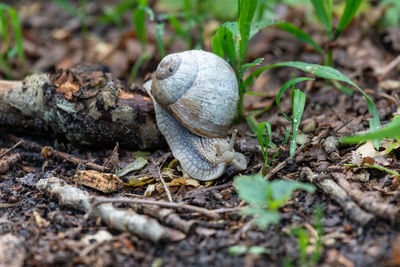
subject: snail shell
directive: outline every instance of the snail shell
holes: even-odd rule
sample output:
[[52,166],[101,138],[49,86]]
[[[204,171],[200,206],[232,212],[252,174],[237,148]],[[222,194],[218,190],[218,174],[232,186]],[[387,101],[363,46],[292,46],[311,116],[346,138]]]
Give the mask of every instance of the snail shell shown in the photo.
[[219,136],[226,137],[229,128],[235,116],[238,98],[238,87],[235,74],[229,64],[219,57],[211,53],[199,50],[192,50],[169,55],[161,61],[152,79],[144,84],[145,89],[152,98],[158,127],[165,138],[175,158],[179,160],[182,168],[188,175],[202,181],[207,181],[215,179],[221,176],[228,167],[234,170],[246,170],[247,162],[244,155],[233,150],[235,133],[230,141]]
[[172,54],[165,57],[160,63],[153,77],[151,90],[155,99],[161,106],[170,110],[181,123],[192,132],[202,136],[213,137],[225,137],[229,128],[233,121],[236,111],[238,100],[238,86],[235,73],[227,62],[218,56],[211,53],[199,50],[192,50],[183,52]]

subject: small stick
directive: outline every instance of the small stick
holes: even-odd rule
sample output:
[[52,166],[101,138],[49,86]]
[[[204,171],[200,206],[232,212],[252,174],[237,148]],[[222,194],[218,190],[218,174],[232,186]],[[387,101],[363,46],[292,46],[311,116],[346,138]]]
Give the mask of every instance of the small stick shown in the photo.
[[67,153],[58,151],[48,146],[46,146],[42,148],[41,154],[44,158],[48,158],[52,156],[58,158],[60,158],[77,165],[82,164],[84,164],[94,170],[101,172],[103,172],[107,170],[107,168],[91,162],[87,160],[71,155]]
[[193,206],[188,204],[171,202],[153,200],[143,199],[120,198],[103,198],[96,197],[93,202],[98,205],[98,204],[109,203],[117,203],[115,202],[124,203],[144,204],[153,205],[157,205],[162,207],[175,208],[180,208],[200,213],[201,214],[213,218],[217,218],[219,213],[230,212],[235,209],[226,209],[208,210],[204,208]]
[[400,64],[400,55],[398,55],[398,56],[382,69],[379,74],[380,78],[382,78],[388,74],[388,72],[389,72],[395,67],[399,64]]
[[22,140],[18,142],[13,146],[2,153],[0,155],[0,159],[8,153],[14,149],[22,143],[25,141]]
[[304,167],[301,172],[301,176],[305,177],[309,182],[317,186],[320,190],[326,194],[340,205],[344,211],[345,214],[353,221],[361,225],[366,225],[372,221],[375,217],[370,213],[365,211],[358,206],[352,199],[345,190],[341,187],[332,179],[326,175],[313,173],[311,169],[307,167]]
[[160,169],[160,167],[156,165],[154,161],[152,163],[154,164],[157,169],[159,179],[160,179],[163,185],[164,189],[166,192],[168,199],[170,202],[174,202],[172,198],[172,196],[167,185],[166,185],[165,181],[162,176]]
[[336,180],[341,187],[363,208],[368,211],[384,219],[389,219],[391,223],[396,224],[400,223],[400,211],[399,207],[388,203],[384,203],[383,200],[376,196],[375,196],[369,192],[364,192],[352,186],[346,179],[344,174],[340,173],[332,173],[332,175]]

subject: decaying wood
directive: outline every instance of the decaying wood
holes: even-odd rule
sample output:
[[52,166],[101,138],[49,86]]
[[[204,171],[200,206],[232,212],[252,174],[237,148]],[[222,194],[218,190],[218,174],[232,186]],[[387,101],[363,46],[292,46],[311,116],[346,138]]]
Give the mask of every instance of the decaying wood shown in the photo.
[[140,89],[127,90],[122,85],[100,66],[90,66],[80,65],[73,68],[57,71],[54,75],[36,74],[26,77],[24,81],[0,81],[0,129],[25,130],[40,132],[49,132],[64,137],[73,144],[80,145],[114,145],[117,141],[121,145],[143,149],[156,147],[164,142],[155,122],[153,104],[150,98]]
[[345,175],[341,173],[332,173],[332,175],[336,180],[341,187],[363,208],[381,218],[386,219],[390,221],[394,224],[398,224],[400,221],[400,211],[399,207],[388,203],[384,203],[381,198],[375,194],[378,192],[363,192],[355,187],[350,183],[346,180]]
[[25,248],[23,245],[23,241],[21,240],[17,237],[11,234],[5,234],[0,236],[0,266],[14,267],[18,267],[23,266],[23,264],[25,256]]
[[45,159],[54,158],[65,160],[76,165],[83,164],[92,169],[101,172],[103,172],[107,170],[106,168],[102,166],[89,161],[69,154],[67,153],[58,151],[48,146],[44,146],[41,150],[41,154]]
[[59,204],[63,206],[81,211],[86,213],[91,212],[91,216],[96,218],[100,217],[107,226],[122,232],[131,232],[131,233],[154,242],[158,242],[164,240],[176,241],[184,238],[184,234],[160,225],[156,220],[136,213],[132,210],[123,210],[113,207],[110,203],[106,204],[92,205],[92,198],[89,193],[67,184],[63,180],[53,177],[51,178],[42,179],[36,184],[37,189],[55,197],[59,198]]
[[360,208],[351,198],[346,192],[343,188],[342,188],[334,181],[328,176],[319,175],[312,172],[311,168],[305,167],[302,171],[302,176],[306,178],[309,182],[315,185],[322,191],[330,197],[340,205],[344,211],[347,216],[354,222],[360,225],[366,225],[372,222],[374,218],[374,216]]

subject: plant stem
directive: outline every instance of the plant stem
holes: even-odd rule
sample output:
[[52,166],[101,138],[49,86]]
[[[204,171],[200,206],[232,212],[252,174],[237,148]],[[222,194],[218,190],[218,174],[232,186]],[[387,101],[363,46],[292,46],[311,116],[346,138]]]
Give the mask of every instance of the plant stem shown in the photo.
[[238,122],[242,121],[243,117],[243,102],[244,92],[243,83],[241,78],[238,78],[238,84],[239,94],[239,98],[237,108],[237,120]]
[[332,48],[329,48],[328,52],[325,58],[325,65],[328,66],[332,67],[333,65],[333,61],[332,57],[333,51],[332,53]]

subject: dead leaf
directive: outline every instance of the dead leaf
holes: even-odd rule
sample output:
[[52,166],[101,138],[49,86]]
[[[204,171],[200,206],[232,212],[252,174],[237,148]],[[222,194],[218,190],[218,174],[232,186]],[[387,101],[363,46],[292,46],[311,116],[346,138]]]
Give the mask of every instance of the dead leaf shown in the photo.
[[100,173],[94,170],[79,171],[79,169],[73,178],[74,181],[78,183],[83,185],[105,193],[109,193],[114,192],[122,188],[124,184],[116,175],[108,173]]

